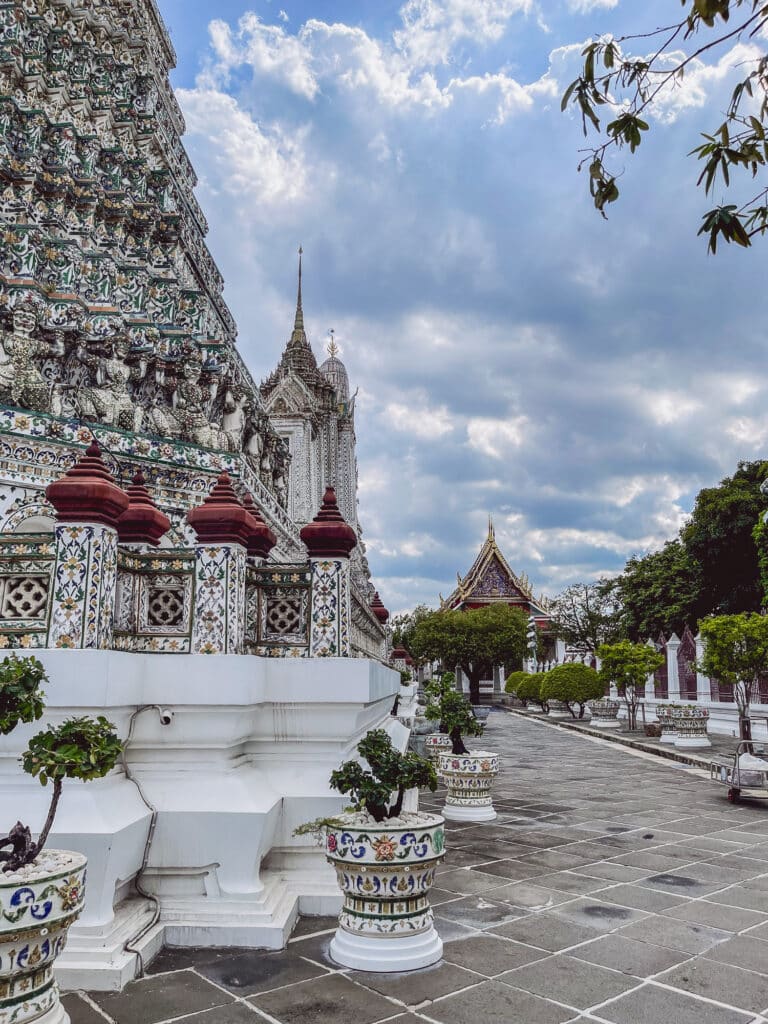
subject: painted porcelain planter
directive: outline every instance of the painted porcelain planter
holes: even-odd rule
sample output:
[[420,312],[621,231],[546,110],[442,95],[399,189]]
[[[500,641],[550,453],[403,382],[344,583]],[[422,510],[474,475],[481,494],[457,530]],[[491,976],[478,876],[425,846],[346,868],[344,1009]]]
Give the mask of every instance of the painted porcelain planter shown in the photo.
[[566,703],[562,701],[550,700],[547,701],[548,711],[548,716],[557,719],[570,719],[572,716]]
[[675,744],[677,734],[676,731],[676,723],[673,717],[674,706],[670,704],[659,704],[656,709],[656,714],[661,726],[661,733],[660,742],[667,744]]
[[0,874],[0,1024],[69,1024],[70,1019],[60,1002],[58,987],[53,976],[53,963],[64,948],[69,928],[83,910],[86,867],[86,856],[66,851],[44,850],[34,863],[15,873]]
[[436,868],[444,858],[444,819],[438,815],[416,813],[376,824],[368,815],[340,815],[338,827],[328,827],[325,834],[326,858],[334,867],[344,898],[337,931],[330,945],[330,956],[341,965],[361,970],[387,973],[419,969],[437,962],[442,956],[442,942],[434,927],[428,893],[434,882]]
[[497,754],[483,751],[472,751],[464,755],[455,755],[450,752],[440,754],[438,770],[447,788],[446,801],[442,812],[445,818],[449,820],[476,822],[494,820],[497,815],[492,803],[491,790],[493,781],[499,770],[499,758]]
[[618,728],[620,725],[618,718],[620,707],[620,701],[608,698],[597,700],[587,702],[591,712],[591,724],[596,727],[601,728]]
[[707,734],[707,727],[709,716],[709,712],[706,708],[679,706],[672,709],[672,718],[675,730],[674,743],[676,747],[685,748],[693,748],[710,747],[711,743]]
[[483,724],[487,721],[491,710],[490,706],[486,705],[472,705],[472,710],[476,719]]
[[439,757],[441,753],[450,749],[452,744],[449,735],[442,733],[433,733],[426,736],[425,741],[425,754],[439,773]]

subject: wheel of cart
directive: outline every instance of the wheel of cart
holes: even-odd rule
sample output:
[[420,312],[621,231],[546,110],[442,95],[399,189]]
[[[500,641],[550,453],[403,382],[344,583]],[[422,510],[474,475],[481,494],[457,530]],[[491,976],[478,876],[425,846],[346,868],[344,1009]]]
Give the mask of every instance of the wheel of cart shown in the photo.
[[743,797],[747,798],[768,799],[768,760],[765,756],[763,746],[751,741],[739,741],[733,756],[721,755],[710,762],[710,780],[727,788],[727,798],[730,803],[737,803]]

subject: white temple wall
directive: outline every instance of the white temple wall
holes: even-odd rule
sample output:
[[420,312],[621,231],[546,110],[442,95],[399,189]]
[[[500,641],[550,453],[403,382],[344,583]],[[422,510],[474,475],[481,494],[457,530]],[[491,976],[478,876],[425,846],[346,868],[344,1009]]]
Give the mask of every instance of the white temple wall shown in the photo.
[[[293,829],[302,822],[339,812],[346,799],[330,792],[328,777],[370,727],[397,725],[388,716],[400,676],[383,665],[361,659],[271,659],[242,655],[208,657],[46,649],[36,651],[49,673],[45,721],[58,721],[76,714],[106,714],[126,739],[132,714],[143,705],[158,705],[170,714],[170,724],[164,725],[156,708],[136,715],[132,740],[126,752],[129,767],[158,817],[142,883],[160,902],[160,919],[142,941],[145,955],[163,941],[185,945],[282,947],[299,911],[335,913],[340,898],[331,871],[312,839],[292,837]],[[143,898],[123,899],[142,864],[151,815],[135,784],[118,768],[108,778],[92,783],[67,782],[49,846],[83,851],[89,858],[87,907],[61,960],[60,981],[68,987],[117,988],[134,974],[136,956],[122,950],[126,940],[149,915],[151,907]],[[0,739],[0,814],[9,827],[21,813],[34,830],[43,822],[51,792],[20,771],[17,760],[39,721]]]

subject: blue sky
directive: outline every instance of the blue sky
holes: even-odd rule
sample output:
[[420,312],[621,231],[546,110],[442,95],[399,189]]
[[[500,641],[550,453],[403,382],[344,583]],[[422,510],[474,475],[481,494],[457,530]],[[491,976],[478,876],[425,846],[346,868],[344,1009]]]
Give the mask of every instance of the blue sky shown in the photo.
[[764,252],[729,249],[712,259],[694,234],[707,201],[693,188],[699,169],[686,155],[724,106],[744,50],[717,52],[653,113],[653,132],[636,157],[620,157],[622,198],[605,223],[595,214],[577,164],[582,138],[578,121],[559,112],[559,95],[577,71],[580,45],[595,32],[644,30],[673,20],[682,8],[672,0],[408,0],[404,3],[265,0],[221,0],[216,4],[158,0],[180,58],[172,79],[188,124],[186,145],[199,174],[198,195],[211,225],[209,245],[227,280],[226,295],[240,326],[239,346],[258,380],[274,367],[291,330],[297,245],[305,249],[304,309],[309,335],[319,356],[332,326],[358,397],[357,420],[361,515],[371,564],[384,601],[394,610],[436,601],[471,564],[493,514],[498,538],[514,567],[550,596],[568,583],[618,571],[630,555],[653,549],[675,534],[698,491],[733,470],[739,459],[763,458],[767,440]]

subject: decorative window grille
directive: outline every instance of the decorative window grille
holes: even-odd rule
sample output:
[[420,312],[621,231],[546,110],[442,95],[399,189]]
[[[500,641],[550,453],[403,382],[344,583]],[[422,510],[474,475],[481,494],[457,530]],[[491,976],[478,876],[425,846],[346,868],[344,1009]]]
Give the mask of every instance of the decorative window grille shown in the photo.
[[170,634],[185,632],[189,628],[191,611],[191,577],[182,575],[160,574],[142,578],[140,632]]
[[307,643],[308,629],[308,591],[304,589],[294,589],[279,587],[263,593],[261,639],[265,641],[301,644]]
[[0,619],[7,620],[45,619],[51,579],[47,576],[25,576],[8,576],[0,579]]

